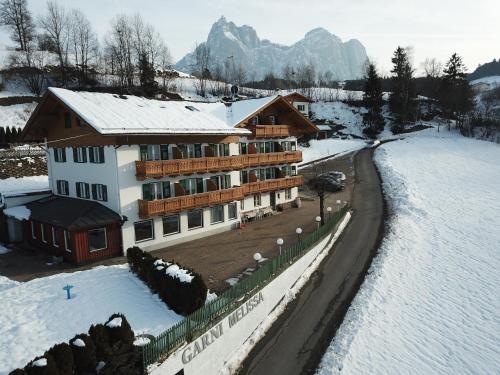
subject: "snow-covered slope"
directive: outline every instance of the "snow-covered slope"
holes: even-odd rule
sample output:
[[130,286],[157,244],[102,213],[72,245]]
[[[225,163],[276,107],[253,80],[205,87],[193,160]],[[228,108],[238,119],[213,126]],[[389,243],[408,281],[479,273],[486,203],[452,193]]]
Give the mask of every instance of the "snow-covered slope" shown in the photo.
[[469,83],[472,85],[472,86],[483,83],[492,86],[500,86],[500,76],[487,76],[489,77],[485,77],[474,80]]
[[363,107],[354,107],[340,101],[334,101],[332,102],[320,102],[311,104],[312,120],[325,120],[331,123],[345,126],[346,128],[343,132],[363,136],[363,114],[367,110]]
[[352,151],[366,147],[366,142],[362,140],[353,140],[331,139],[326,139],[324,140],[313,140],[309,141],[310,147],[298,147],[302,152],[303,159],[302,163],[305,163],[322,158],[332,155]]
[[[56,275],[37,279],[24,283],[14,283],[0,275],[0,374],[4,375],[17,367],[22,367],[35,356],[40,355],[54,344],[68,340],[78,333],[86,332],[93,323],[103,323],[111,314],[119,312],[124,313],[136,333],[159,334],[183,318],[169,310],[157,295],[153,295],[147,287],[129,271],[128,265],[106,267],[100,266],[90,270]],[[61,288],[68,284],[73,285],[74,298],[66,300],[66,292]]]
[[10,127],[23,128],[37,105],[36,101],[32,103],[18,104],[7,106],[0,106],[0,127]]
[[318,374],[500,374],[500,250],[500,167],[500,147],[492,143],[465,138],[442,131],[438,134],[433,130],[404,140],[385,144],[376,153],[376,160],[382,175],[384,189],[390,204],[392,214],[387,233],[367,277],[321,363]]
[[[337,37],[323,28],[317,28],[308,32],[303,39],[290,46],[286,46],[259,39],[255,30],[248,25],[238,26],[222,17],[213,24],[205,44],[209,47],[215,61],[223,65],[228,62],[228,56],[232,56],[232,60],[237,68],[240,63],[245,67],[246,72],[259,79],[269,72],[280,74],[284,65],[289,64],[295,67],[311,63],[315,65],[317,72],[332,72],[335,79],[355,79],[362,75],[363,67],[367,57],[364,46],[355,38],[344,43]],[[195,53],[189,53],[176,64],[176,68],[190,73],[195,65]]]

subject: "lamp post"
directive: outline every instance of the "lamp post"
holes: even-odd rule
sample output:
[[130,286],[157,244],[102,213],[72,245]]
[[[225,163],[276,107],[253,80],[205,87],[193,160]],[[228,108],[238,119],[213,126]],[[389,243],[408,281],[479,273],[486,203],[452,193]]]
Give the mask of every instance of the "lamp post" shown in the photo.
[[281,238],[278,238],[276,242],[278,246],[279,250],[279,253],[281,256],[282,246],[284,242],[285,241]]
[[259,263],[262,259],[262,255],[258,252],[253,255],[253,258],[256,262],[256,269],[258,268],[259,264]]
[[316,216],[315,220],[317,223],[317,229],[319,229],[321,221],[321,217],[320,216]]
[[295,231],[298,237],[298,241],[300,242],[300,237],[302,233],[302,229],[299,227],[295,229],[297,230]]
[[330,207],[327,207],[328,217],[330,220],[331,218],[332,207],[328,206]]
[[342,201],[341,203],[341,200],[337,200],[336,203],[338,207],[339,212],[340,210]]

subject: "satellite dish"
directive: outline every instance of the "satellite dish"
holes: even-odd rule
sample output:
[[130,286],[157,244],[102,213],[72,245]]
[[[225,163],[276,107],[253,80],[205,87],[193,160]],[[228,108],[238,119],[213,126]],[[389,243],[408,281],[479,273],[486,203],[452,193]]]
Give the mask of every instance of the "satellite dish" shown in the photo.
[[231,92],[233,96],[237,94],[239,90],[238,86],[236,85],[232,85],[231,88]]

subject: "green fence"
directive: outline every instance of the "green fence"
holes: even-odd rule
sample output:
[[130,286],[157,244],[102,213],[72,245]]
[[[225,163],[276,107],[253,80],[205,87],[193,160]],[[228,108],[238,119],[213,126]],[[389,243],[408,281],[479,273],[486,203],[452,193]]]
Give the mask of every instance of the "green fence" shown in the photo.
[[185,342],[191,342],[241,305],[247,297],[254,294],[260,289],[279,275],[328,234],[332,231],[348,210],[347,205],[338,212],[332,215],[323,226],[309,234],[302,236],[301,240],[288,248],[271,261],[264,263],[251,275],[243,279],[225,291],[214,300],[208,303],[166,331],[159,335],[148,344],[142,347],[144,368],[167,356],[177,347]]

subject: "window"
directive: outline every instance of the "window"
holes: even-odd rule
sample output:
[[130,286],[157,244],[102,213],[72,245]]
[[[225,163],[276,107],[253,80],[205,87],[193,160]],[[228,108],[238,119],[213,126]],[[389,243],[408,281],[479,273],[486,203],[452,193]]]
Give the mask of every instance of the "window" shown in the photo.
[[292,196],[292,192],[291,188],[287,188],[285,191],[285,199],[290,200]]
[[210,146],[213,150],[214,152],[214,156],[219,157],[226,156],[230,156],[229,145],[230,144],[210,144]]
[[34,239],[38,238],[36,236],[36,230],[35,225],[33,221],[31,221],[31,230],[32,238]]
[[297,107],[298,111],[302,111],[301,112],[305,111],[305,105],[301,104],[297,105]]
[[287,177],[291,176],[291,167],[289,166],[285,166],[281,168],[281,169],[283,176]]
[[210,177],[210,179],[216,186],[218,190],[231,188],[231,177],[228,173],[227,175],[222,175],[214,176]]
[[291,146],[291,151],[296,151],[296,141],[292,141],[294,142],[290,142]]
[[147,183],[142,185],[143,193],[143,200],[147,200],[149,201],[157,199],[163,199],[171,197],[170,182],[168,181],[162,181],[164,182]]
[[220,205],[218,205],[210,208],[211,214],[211,224],[213,224],[220,223],[224,221],[224,206]]
[[247,143],[240,143],[240,154],[247,154],[248,152],[248,147]]
[[106,228],[98,228],[100,229],[96,229],[90,230],[88,231],[89,249],[90,252],[94,251],[103,250],[107,248],[107,243]]
[[146,221],[142,221],[134,223],[135,241],[136,242],[140,242],[153,239],[154,235],[153,220],[144,220]]
[[292,171],[292,175],[297,175],[297,168],[296,166],[292,166],[291,171]]
[[249,172],[247,171],[241,171],[240,174],[240,182],[241,184],[245,184],[249,182]]
[[102,201],[106,201],[108,200],[107,191],[107,186],[102,184],[92,184],[92,198],[93,200]]
[[186,144],[182,145],[178,145],[178,149],[181,151],[183,159],[184,158],[198,158],[202,157],[202,145],[200,144]]
[[76,182],[76,193],[77,197],[86,199],[90,199],[90,187],[88,183],[82,182]]
[[255,194],[254,197],[254,206],[256,207],[261,206],[262,202],[261,199],[261,194]]
[[272,115],[271,116],[270,114],[269,119],[271,125],[276,125],[276,116]]
[[170,215],[168,216],[162,217],[163,231],[163,235],[169,235],[173,234],[180,233],[180,224],[179,215]]
[[189,178],[191,179],[186,179],[180,180],[180,185],[184,188],[186,196],[187,195],[197,194],[205,192],[204,191],[203,186],[203,178]]
[[56,180],[56,184],[57,194],[62,195],[69,195],[69,185],[67,181],[63,180]]
[[65,112],[64,117],[64,123],[65,128],[71,128],[71,113],[69,112]]
[[140,145],[140,158],[142,161],[165,160],[169,160],[168,144],[162,144],[160,145]]
[[72,250],[71,251],[72,246],[71,241],[71,232],[70,232],[66,230],[64,231],[64,235],[65,247],[66,251],[71,252]]
[[90,163],[94,163],[101,164],[105,162],[104,151],[104,147],[89,147],[88,149],[89,159]]
[[77,148],[73,148],[73,159],[75,163],[86,163],[87,161],[87,155],[86,148],[84,147],[75,147]]
[[250,121],[250,125],[254,125],[254,126],[259,124],[259,120],[258,116],[254,116]]
[[55,162],[66,162],[66,155],[65,148],[54,148],[54,158]]
[[53,246],[55,247],[59,247],[59,234],[60,236],[59,230],[53,227],[52,228],[51,230],[52,234],[52,238]]
[[45,225],[41,223],[40,225],[40,229],[41,237],[42,242],[47,243],[45,229]]
[[237,218],[237,206],[236,202],[234,202],[228,204],[228,216],[229,220],[232,220]]
[[188,217],[188,229],[193,229],[201,227],[203,227],[203,210],[194,210],[192,211],[188,211],[187,215]]

